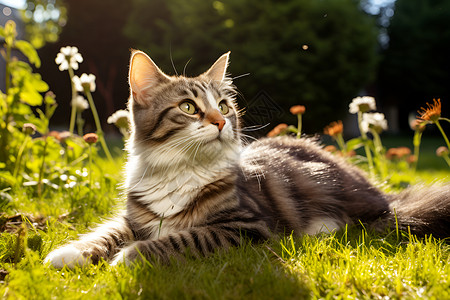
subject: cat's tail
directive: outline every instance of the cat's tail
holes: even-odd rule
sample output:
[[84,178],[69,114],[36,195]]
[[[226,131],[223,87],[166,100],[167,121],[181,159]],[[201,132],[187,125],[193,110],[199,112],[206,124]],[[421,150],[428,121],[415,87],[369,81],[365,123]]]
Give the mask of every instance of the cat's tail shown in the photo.
[[389,205],[390,211],[385,216],[382,221],[388,221],[392,227],[398,226],[398,228],[404,231],[410,231],[418,236],[431,235],[438,238],[445,238],[450,237],[450,184],[442,185],[435,184],[430,186],[419,185],[409,188],[398,194],[391,196]]

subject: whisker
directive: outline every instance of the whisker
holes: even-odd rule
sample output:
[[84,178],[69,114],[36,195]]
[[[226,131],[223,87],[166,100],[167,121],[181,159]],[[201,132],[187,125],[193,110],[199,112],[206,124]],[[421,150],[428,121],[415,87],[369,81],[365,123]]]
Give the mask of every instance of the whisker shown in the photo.
[[187,66],[190,62],[192,59],[193,58],[190,58],[185,65],[183,69],[183,76],[186,76],[186,70]]
[[170,60],[173,68],[177,76],[178,76],[178,73],[174,64],[172,55],[172,51],[171,42],[170,45],[170,51],[169,49],[170,53]]
[[252,73],[244,73],[246,74],[242,74],[235,77],[231,78],[233,80],[238,79],[249,75]]

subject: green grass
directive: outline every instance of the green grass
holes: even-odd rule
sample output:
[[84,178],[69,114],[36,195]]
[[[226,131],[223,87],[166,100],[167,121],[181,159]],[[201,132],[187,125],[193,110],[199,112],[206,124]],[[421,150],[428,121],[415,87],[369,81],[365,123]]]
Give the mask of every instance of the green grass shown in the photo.
[[[32,187],[18,189],[0,217],[0,295],[7,299],[180,299],[256,299],[349,298],[423,298],[450,299],[450,245],[446,242],[430,238],[418,239],[405,233],[397,235],[396,231],[377,233],[354,226],[330,235],[291,237],[281,237],[262,244],[248,244],[226,251],[219,251],[209,257],[201,259],[187,259],[163,266],[149,262],[130,268],[124,266],[112,267],[106,263],[73,270],[66,269],[58,270],[42,265],[42,261],[51,250],[84,232],[103,219],[111,216],[124,205],[118,187],[122,179],[121,173],[123,158],[113,163],[97,157],[93,172],[97,184],[91,189],[83,178],[75,188],[56,188],[46,187],[41,197],[35,194]],[[448,181],[449,169],[418,171],[413,181],[433,182],[439,179]]]

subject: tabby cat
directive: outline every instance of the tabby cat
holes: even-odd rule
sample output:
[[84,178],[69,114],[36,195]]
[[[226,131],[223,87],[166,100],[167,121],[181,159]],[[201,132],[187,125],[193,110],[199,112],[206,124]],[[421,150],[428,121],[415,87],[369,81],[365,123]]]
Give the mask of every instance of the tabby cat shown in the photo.
[[322,149],[314,140],[307,138],[296,139],[289,137],[265,138],[245,146],[241,144],[239,113],[235,103],[235,89],[230,78],[225,75],[230,53],[223,54],[204,74],[194,78],[165,75],[145,53],[136,50],[131,56],[129,79],[131,94],[128,105],[131,115],[131,136],[127,145],[128,156],[125,185],[127,200],[126,209],[122,214],[81,238],[51,252],[44,260],[57,268],[95,263],[103,259],[113,264],[128,263],[144,258],[164,262],[187,253],[196,256],[207,255],[216,249],[239,245],[246,237],[258,242],[279,234],[294,232],[298,235],[333,231],[344,226],[361,222],[380,228],[395,224],[396,215],[402,229],[410,228],[412,232],[421,235],[429,233],[439,237],[450,236],[450,185],[415,188],[394,196],[385,194],[371,184],[361,170]]

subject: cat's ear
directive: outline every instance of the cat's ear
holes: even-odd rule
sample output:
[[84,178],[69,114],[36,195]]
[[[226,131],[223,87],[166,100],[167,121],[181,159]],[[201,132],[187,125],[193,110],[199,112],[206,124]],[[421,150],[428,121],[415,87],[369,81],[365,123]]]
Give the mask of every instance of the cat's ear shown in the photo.
[[230,51],[221,56],[211,67],[210,69],[203,74],[204,75],[210,79],[216,81],[223,81],[225,77],[227,68],[229,63],[229,59]]
[[168,76],[164,74],[152,60],[148,55],[141,51],[136,51],[132,53],[130,64],[129,75],[129,82],[133,98],[137,102],[142,105],[144,105],[146,99],[151,96],[151,93],[154,88],[160,84],[171,80]]

